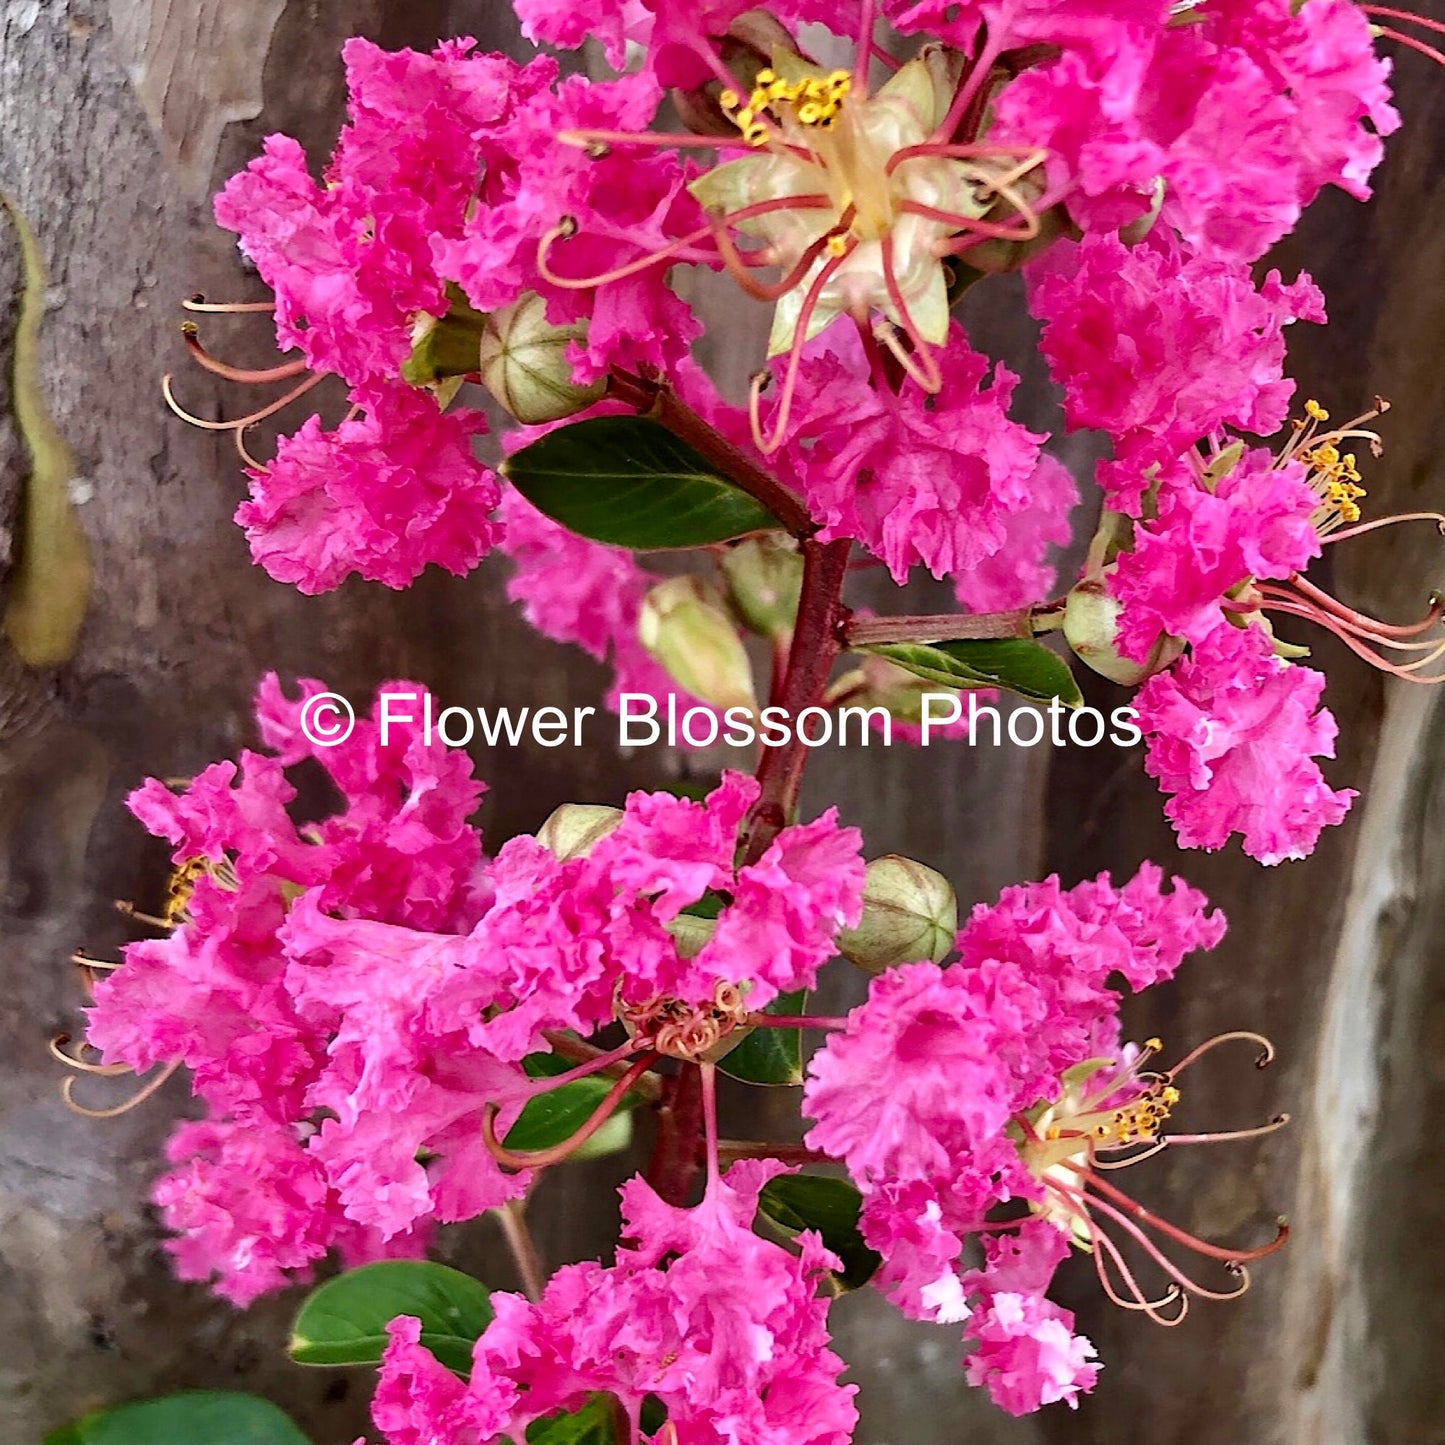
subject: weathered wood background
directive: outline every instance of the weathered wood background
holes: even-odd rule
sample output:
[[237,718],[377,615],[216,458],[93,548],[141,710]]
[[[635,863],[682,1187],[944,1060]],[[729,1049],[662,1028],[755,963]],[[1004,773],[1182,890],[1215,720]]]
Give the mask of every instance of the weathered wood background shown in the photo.
[[[281,1353],[292,1298],[237,1314],[170,1277],[143,1199],[184,1090],[174,1084],[148,1108],[103,1125],[65,1112],[45,1038],[77,1023],[78,985],[65,959],[75,945],[111,950],[126,936],[110,900],[154,897],[165,863],[119,805],[141,775],[189,772],[248,740],[248,694],[263,669],[317,674],[356,696],[386,676],[412,675],[464,705],[594,702],[599,677],[567,650],[536,642],[502,599],[496,567],[463,582],[431,578],[403,595],[355,585],[309,601],[253,569],[229,516],[243,488],[229,446],[182,427],[159,404],[157,371],[181,365],[176,303],[193,290],[234,296],[246,285],[228,238],[209,225],[208,192],[279,128],[323,154],[339,122],[339,40],[353,33],[424,46],[449,33],[509,44],[510,12],[497,0],[0,0],[0,181],[35,224],[52,273],[43,361],[53,407],[80,461],[74,491],[96,556],[98,589],[78,658],[58,676],[0,675],[0,1023],[6,1067],[0,1142],[0,1440],[29,1445],[63,1419],[103,1403],[196,1385],[255,1389],[289,1408],[320,1445],[344,1445],[365,1427],[368,1379],[292,1368]],[[1138,1035],[1159,1031],[1179,1046],[1223,1027],[1264,1028],[1283,1051],[1271,1073],[1220,1055],[1189,1091],[1193,1117],[1226,1127],[1290,1109],[1296,1126],[1262,1145],[1167,1156],[1141,1185],[1150,1202],[1204,1233],[1264,1228],[1281,1209],[1293,1215],[1295,1237],[1242,1303],[1201,1309],[1173,1333],[1105,1308],[1082,1264],[1067,1284],[1109,1367],[1084,1408],[1013,1423],[962,1384],[955,1330],[910,1325],[866,1292],[836,1307],[840,1343],[864,1389],[860,1445],[1054,1441],[1204,1445],[1424,1445],[1445,1440],[1445,1155],[1432,1124],[1445,1097],[1443,713],[1423,691],[1388,686],[1332,647],[1321,646],[1343,739],[1331,779],[1366,796],[1310,861],[1263,873],[1238,855],[1176,855],[1138,757],[1010,749],[820,758],[809,787],[812,807],[837,797],[874,852],[905,851],[949,872],[964,904],[1056,867],[1068,880],[1156,856],[1210,892],[1234,923],[1219,953],[1132,1012]],[[1372,501],[1380,511],[1441,503],[1437,424],[1444,409],[1445,117],[1437,71],[1406,55],[1399,89],[1407,119],[1370,208],[1327,199],[1280,262],[1291,273],[1306,256],[1330,299],[1334,325],[1297,330],[1291,355],[1306,390],[1339,411],[1389,395],[1388,457],[1371,469]],[[507,752],[482,759],[490,836],[531,828],[564,799],[611,800],[686,764],[653,752],[620,759],[601,747],[583,753]],[[1440,541],[1423,526],[1336,550],[1334,582],[1350,602],[1408,616],[1445,577]],[[631,1167],[615,1159],[546,1180],[534,1208],[543,1252],[555,1262],[605,1251],[615,1215],[610,1189]],[[971,319],[980,345],[1021,363],[1030,333],[1005,282],[978,298]],[[501,1287],[514,1281],[496,1233],[485,1224],[452,1237],[453,1257]],[[0,501],[8,518],[20,466],[0,384]],[[0,243],[0,297],[11,296],[19,270],[9,230]],[[1033,420],[1053,415],[1037,366],[1025,368]],[[737,329],[716,344],[734,368],[753,337]],[[194,407],[222,404],[194,373],[184,383]]]

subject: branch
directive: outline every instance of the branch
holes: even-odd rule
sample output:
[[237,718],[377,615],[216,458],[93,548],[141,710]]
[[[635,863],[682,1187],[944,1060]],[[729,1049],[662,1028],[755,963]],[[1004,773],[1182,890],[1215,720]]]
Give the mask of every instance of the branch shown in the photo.
[[1039,631],[1053,630],[1053,624],[1042,628],[1036,626],[1032,609],[1019,609],[1014,611],[986,614],[948,614],[893,617],[857,618],[850,620],[845,630],[845,643],[851,647],[895,643],[927,643],[971,639],[1027,638]]
[[[838,652],[847,615],[840,596],[847,571],[850,544],[846,539],[824,544],[806,539],[802,545],[804,571],[798,613],[786,672],[778,702],[795,719],[804,709],[821,703]],[[761,792],[750,814],[743,861],[756,862],[795,812],[808,749],[795,734],[784,747],[766,747],[757,774]]]

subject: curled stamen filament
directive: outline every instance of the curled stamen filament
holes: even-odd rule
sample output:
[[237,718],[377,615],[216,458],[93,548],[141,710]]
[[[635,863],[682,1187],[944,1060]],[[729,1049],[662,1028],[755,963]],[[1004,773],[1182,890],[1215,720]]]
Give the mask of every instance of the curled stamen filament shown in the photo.
[[1297,616],[1309,620],[1331,632],[1352,651],[1380,671],[1422,685],[1437,685],[1445,681],[1445,673],[1423,678],[1413,675],[1445,654],[1445,641],[1441,641],[1426,656],[1408,664],[1395,664],[1367,645],[1367,640],[1377,640],[1384,644],[1409,651],[1411,645],[1374,638],[1317,609],[1271,599],[1267,600],[1271,611]]
[[[1189,1134],[1170,1134],[1160,1139],[1159,1146],[1187,1145],[1229,1142],[1261,1137],[1271,1134],[1291,1123],[1291,1116],[1287,1113],[1280,1113],[1263,1125],[1236,1130]],[[1095,1167],[1101,1167],[1100,1161],[1095,1160]]]
[[1203,1041],[1164,1074],[1167,1078],[1174,1079],[1201,1058],[1223,1044],[1235,1041],[1244,1041],[1256,1044],[1260,1051],[1256,1058],[1255,1067],[1261,1069],[1267,1067],[1273,1062],[1276,1055],[1275,1047],[1268,1038],[1256,1032],[1245,1030],[1236,1030],[1221,1033]]
[[218,303],[207,302],[203,295],[197,294],[185,299],[182,303],[183,308],[191,312],[217,314],[274,314],[274,301]]
[[550,1092],[567,1084],[594,1074],[635,1055],[645,1045],[637,1040],[631,1040],[613,1050],[602,1053],[560,1074],[539,1077],[533,1081],[528,1091],[529,1096],[533,1097]]
[[[84,1073],[102,1076],[118,1076],[132,1071],[128,1065],[120,1063],[106,1065],[87,1062],[78,1056],[67,1051],[66,1046],[73,1042],[72,1035],[62,1033],[54,1036],[48,1043],[48,1050],[53,1058],[71,1068]],[[81,1047],[89,1047],[82,1042]]]
[[767,455],[777,450],[786,435],[798,376],[812,318],[826,285],[857,248],[857,240],[850,238],[841,254],[832,257],[821,267],[804,298],[797,320],[771,436],[763,437],[759,405],[762,388],[767,376],[755,377],[750,392],[750,422],[753,438],[760,451]]
[[[1426,56],[1445,69],[1445,54],[1438,49],[1412,36],[1405,34],[1390,27],[1380,26],[1377,31],[1381,36],[1398,42]],[[1419,17],[1412,16],[1411,19],[1418,21]]]
[[630,1088],[659,1058],[657,1051],[648,1051],[619,1078],[584,1124],[567,1139],[550,1148],[536,1151],[515,1151],[507,1149],[496,1136],[495,1121],[499,1110],[497,1104],[488,1104],[484,1111],[481,1128],[483,1140],[489,1151],[504,1166],[518,1170],[545,1167],[565,1159],[587,1142],[607,1121]]
[[[1189,1296],[1176,1281],[1171,1280],[1164,1295],[1154,1300],[1146,1296],[1120,1251],[1110,1238],[1099,1229],[1087,1212],[1074,1202],[1074,1198],[1063,1186],[1054,1185],[1055,1192],[1067,1200],[1088,1231],[1096,1274],[1107,1298],[1126,1310],[1145,1313],[1152,1321],[1165,1327],[1173,1327],[1183,1322],[1189,1310]],[[1126,1299],[1116,1291],[1105,1267],[1106,1256],[1118,1272],[1130,1297]],[[1166,1306],[1178,1303],[1178,1313],[1172,1316],[1161,1313]]]
[[1164,1253],[1127,1215],[1103,1200],[1080,1191],[1076,1192],[1061,1184],[1054,1184],[1054,1188],[1060,1194],[1072,1200],[1076,1208],[1083,1210],[1096,1209],[1124,1230],[1157,1266],[1184,1291],[1201,1298],[1224,1302],[1237,1298],[1248,1290],[1250,1283],[1249,1274],[1233,1259],[1225,1260],[1226,1266],[1240,1279],[1237,1287],[1227,1291],[1213,1290],[1192,1278]]
[[203,345],[193,323],[187,322],[182,328],[183,341],[191,357],[204,369],[225,379],[239,382],[260,384],[291,379],[307,371],[308,365],[304,359],[298,358],[270,368],[258,369],[239,368],[221,361],[210,354]]
[[731,225],[780,210],[797,209],[828,209],[832,203],[823,194],[806,194],[800,196],[776,198],[751,204],[717,218],[709,218],[708,224],[609,271],[588,277],[568,277],[560,275],[551,268],[549,258],[553,245],[577,235],[576,220],[565,218],[544,235],[538,247],[537,264],[539,272],[549,283],[564,289],[590,289],[640,273],[714,236],[718,224]]
[[1247,1250],[1234,1250],[1211,1244],[1160,1218],[1133,1200],[1112,1184],[1098,1177],[1089,1168],[1065,1159],[1060,1165],[1079,1175],[1087,1187],[1098,1191],[1111,1202],[1089,1195],[1089,1202],[1108,1212],[1116,1207],[1132,1219],[1156,1229],[1175,1242],[1197,1253],[1233,1266],[1267,1257],[1283,1247],[1289,1236],[1289,1226],[1281,1220],[1274,1239],[1264,1245]]
[[238,419],[227,421],[214,421],[197,417],[180,406],[174,397],[172,377],[169,373],[162,377],[162,390],[165,401],[172,411],[183,420],[201,429],[211,431],[238,431],[272,416],[317,386],[324,379],[325,373],[314,373],[282,396],[265,407]]
[[93,1109],[77,1103],[73,1097],[73,1087],[77,1079],[68,1077],[62,1084],[62,1096],[66,1105],[74,1112],[88,1118],[102,1120],[118,1117],[138,1107],[160,1090],[180,1066],[180,1061],[176,1060],[164,1066],[160,1072],[129,1099],[121,1104],[107,1109]]
[[95,959],[81,951],[76,951],[70,955],[69,962],[75,965],[86,969],[109,972],[123,967],[122,963]]
[[176,921],[148,913],[136,908],[132,902],[125,900],[114,900],[114,908],[125,916],[143,924],[168,931],[173,931],[178,925]]
[[1095,1147],[1093,1151],[1092,1164],[1095,1169],[1116,1170],[1127,1168],[1155,1156],[1164,1150],[1170,1142],[1174,1142],[1175,1136],[1158,1138],[1141,1151],[1124,1157],[1110,1158],[1100,1157],[1106,1153],[1112,1154],[1116,1149],[1137,1146],[1133,1144],[1126,1146],[1114,1146],[1107,1150]]
[[[1436,593],[1430,599],[1425,617],[1415,623],[1402,625],[1387,624],[1350,609],[1297,573],[1290,580],[1297,591],[1340,619],[1382,639],[1408,638],[1417,636],[1435,626],[1445,614],[1445,598]],[[1278,588],[1269,588],[1270,591],[1283,591]]]

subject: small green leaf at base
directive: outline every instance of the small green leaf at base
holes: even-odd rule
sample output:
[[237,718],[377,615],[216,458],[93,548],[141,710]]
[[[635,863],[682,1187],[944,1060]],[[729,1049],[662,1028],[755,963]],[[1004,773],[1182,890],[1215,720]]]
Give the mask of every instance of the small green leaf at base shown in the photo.
[[478,1281],[456,1269],[426,1261],[397,1260],[376,1262],[344,1273],[314,1289],[303,1304],[295,1322],[289,1348],[290,1357],[299,1364],[325,1366],[378,1364],[389,1341],[385,1326],[401,1314],[418,1318],[422,1323],[421,1343],[445,1366],[463,1377],[470,1372],[473,1345],[493,1318],[488,1289]]
[[94,1413],[46,1435],[43,1445],[311,1445],[307,1438],[278,1407],[259,1397],[234,1392],[186,1392],[153,1400],[138,1402]]
[[1049,648],[1026,637],[946,641],[934,643],[892,643],[867,646],[857,650],[880,656],[923,679],[951,688],[1002,688],[1032,701],[1049,702],[1055,698],[1072,709],[1082,705],[1083,697],[1066,663]]
[[605,1394],[594,1395],[579,1411],[558,1412],[534,1421],[526,1430],[527,1445],[617,1445],[617,1435],[614,1427],[615,1413],[612,1398]]
[[[739,1044],[718,1061],[718,1066],[724,1073],[748,1083],[775,1086],[794,1086],[803,1083],[801,1030],[789,1028],[755,1028]],[[798,991],[780,996],[762,1012],[785,1015],[801,1014],[806,1004],[806,991]]]
[[[570,1082],[530,1099],[502,1141],[509,1150],[527,1152],[550,1148],[568,1139],[582,1127],[614,1085],[612,1078],[599,1074]],[[573,1063],[554,1054],[527,1055],[523,1067],[531,1077],[540,1078],[560,1074],[574,1067]],[[642,1096],[630,1090],[618,1104],[611,1122],[616,1123],[642,1101]],[[612,1141],[617,1148],[625,1148],[630,1141],[629,1126],[624,1137],[621,1129],[613,1132]],[[595,1145],[607,1126],[588,1143]]]
[[552,431],[510,457],[501,469],[527,500],[552,519],[587,539],[636,550],[655,550],[697,547],[780,526],[764,507],[717,472],[704,457],[657,422],[642,416],[593,417]]
[[881,1263],[881,1257],[864,1242],[858,1224],[862,1201],[860,1192],[848,1181],[822,1175],[778,1175],[762,1189],[758,1212],[790,1235],[810,1228],[821,1236],[825,1245],[842,1260],[843,1270],[837,1277],[844,1289],[856,1289],[867,1283]]

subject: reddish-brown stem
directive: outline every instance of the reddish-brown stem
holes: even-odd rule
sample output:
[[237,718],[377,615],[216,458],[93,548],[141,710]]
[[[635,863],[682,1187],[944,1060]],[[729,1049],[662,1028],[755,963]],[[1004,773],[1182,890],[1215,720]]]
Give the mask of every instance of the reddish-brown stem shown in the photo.
[[859,646],[910,642],[927,643],[967,639],[1023,638],[1033,636],[1032,609],[1020,609],[1015,611],[986,614],[948,614],[893,617],[855,618],[848,623],[844,636],[847,646]]
[[664,1080],[663,1101],[658,1111],[658,1132],[647,1174],[648,1183],[665,1203],[680,1207],[686,1203],[702,1167],[703,1100],[701,1074],[698,1066],[685,1063],[678,1073]]
[[510,1252],[527,1298],[534,1304],[540,1300],[545,1288],[546,1275],[525,1217],[525,1201],[511,1199],[496,1211]]
[[812,1150],[800,1145],[769,1141],[720,1140],[718,1147],[720,1160],[728,1164],[744,1159],[775,1159],[789,1164],[834,1163],[831,1157],[819,1151]]
[[[806,539],[802,545],[804,569],[800,600],[789,661],[778,704],[794,719],[807,707],[820,705],[839,649],[846,613],[841,599],[848,564],[849,544],[845,539],[824,544]],[[761,790],[745,830],[744,862],[756,862],[791,818],[795,809],[808,749],[795,735],[787,745],[765,748],[757,774]]]
[[689,407],[665,381],[644,377],[618,370],[611,374],[608,394],[655,420],[702,455],[736,485],[768,509],[785,531],[800,539],[810,536],[817,528],[802,501]]
[[844,1017],[832,1016],[788,1015],[761,1013],[756,1013],[749,1016],[747,1023],[752,1027],[795,1029],[805,1028],[820,1031],[840,1030],[847,1027],[848,1020]]

